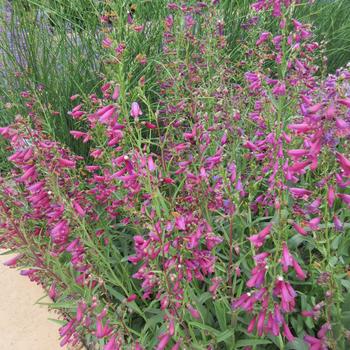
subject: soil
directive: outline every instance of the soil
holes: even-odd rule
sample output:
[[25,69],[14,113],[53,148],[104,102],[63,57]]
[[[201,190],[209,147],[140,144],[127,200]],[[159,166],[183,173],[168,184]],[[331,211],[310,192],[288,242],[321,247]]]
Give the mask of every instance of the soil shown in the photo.
[[[0,279],[1,283],[0,292],[0,335],[1,343],[0,348],[10,350],[55,350],[64,349],[59,346],[59,340],[58,331],[59,325],[49,319],[57,319],[57,315],[49,312],[46,306],[35,304],[39,299],[43,297],[44,293],[41,287],[30,281],[27,277],[21,276],[17,270],[3,265],[3,262],[9,259],[11,255],[2,255],[0,258]],[[42,302],[48,302],[48,300],[42,300]]]

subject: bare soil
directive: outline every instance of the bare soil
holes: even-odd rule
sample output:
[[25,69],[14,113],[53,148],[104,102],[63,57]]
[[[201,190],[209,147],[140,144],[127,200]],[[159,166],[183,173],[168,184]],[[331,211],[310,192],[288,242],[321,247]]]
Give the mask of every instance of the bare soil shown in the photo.
[[0,256],[0,338],[1,340],[0,349],[13,350],[57,350],[62,349],[59,345],[58,329],[59,325],[48,319],[57,318],[57,315],[53,314],[48,311],[46,306],[42,306],[35,303],[42,297],[44,293],[41,287],[32,282],[26,277],[19,275],[19,271],[3,265],[3,262],[9,259],[10,255]]

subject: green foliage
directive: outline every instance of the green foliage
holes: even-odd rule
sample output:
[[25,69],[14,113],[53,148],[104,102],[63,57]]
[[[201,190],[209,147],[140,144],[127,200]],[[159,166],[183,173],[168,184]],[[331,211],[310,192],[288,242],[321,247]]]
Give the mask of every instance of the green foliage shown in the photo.
[[[168,13],[166,0],[135,1],[134,22],[145,26],[139,32],[127,24],[130,1],[56,0],[15,0],[11,18],[3,21],[3,31],[0,40],[0,58],[3,68],[0,84],[0,127],[11,123],[16,115],[28,116],[28,111],[35,112],[43,129],[42,137],[59,141],[68,148],[53,151],[53,161],[63,154],[76,154],[85,156],[76,170],[61,170],[50,167],[41,154],[40,175],[47,180],[52,198],[65,207],[72,229],[71,236],[80,238],[86,251],[84,258],[92,268],[90,277],[99,283],[88,288],[74,282],[79,273],[71,267],[71,255],[66,251],[60,255],[44,254],[44,264],[60,282],[60,297],[50,306],[61,311],[63,315],[73,315],[80,299],[92,303],[97,294],[101,306],[107,306],[112,325],[122,328],[126,339],[135,338],[148,349],[156,348],[159,336],[167,332],[166,311],[159,308],[159,300],[143,300],[141,282],[131,277],[139,269],[127,261],[134,252],[134,237],[147,235],[155,222],[172,221],[179,215],[179,201],[186,208],[188,195],[200,198],[198,207],[194,208],[223,240],[219,248],[213,248],[216,260],[215,274],[224,278],[215,298],[207,290],[211,282],[209,277],[193,281],[184,288],[184,299],[176,330],[177,337],[191,340],[192,349],[239,349],[247,347],[254,349],[305,349],[304,334],[314,334],[321,322],[294,314],[287,319],[298,337],[287,345],[281,335],[261,337],[246,331],[252,315],[232,309],[231,302],[242,295],[255,262],[252,258],[256,252],[247,239],[270,221],[278,227],[271,235],[270,252],[278,258],[284,240],[295,257],[308,267],[310,280],[296,281],[292,271],[289,276],[298,294],[298,309],[310,310],[323,298],[329,287],[334,294],[328,308],[322,313],[322,321],[333,315],[332,348],[346,349],[343,330],[350,327],[350,311],[349,306],[350,284],[346,271],[350,263],[349,212],[338,198],[333,209],[329,210],[326,203],[321,203],[319,208],[327,223],[305,237],[298,234],[291,228],[292,211],[300,204],[287,193],[277,194],[282,201],[282,210],[255,205],[256,198],[270,191],[268,177],[252,175],[269,172],[253,161],[242,140],[256,137],[256,124],[251,117],[257,99],[247,87],[242,88],[239,99],[235,100],[236,83],[243,83],[245,71],[257,69],[268,71],[283,80],[285,72],[270,62],[260,66],[255,57],[246,57],[246,47],[254,47],[262,29],[274,31],[278,25],[265,14],[257,25],[246,31],[241,27],[253,14],[250,0],[222,0],[218,9],[219,19],[225,22],[227,46],[220,49],[213,34],[216,24],[204,25],[207,18],[200,18],[193,30],[199,43],[206,42],[205,52],[188,40],[181,29],[174,33],[175,56],[164,56],[164,18]],[[224,182],[223,197],[235,205],[233,218],[222,211],[211,209],[208,195],[186,192],[187,177],[179,172],[175,182],[168,186],[150,174],[143,175],[141,194],[127,193],[135,202],[130,206],[119,204],[128,197],[119,177],[108,179],[110,202],[94,202],[92,184],[95,178],[87,174],[84,166],[92,160],[104,170],[99,177],[116,172],[113,163],[116,156],[131,154],[141,163],[146,163],[149,155],[157,159],[159,179],[171,178],[177,169],[177,163],[195,159],[186,169],[196,175],[220,147],[224,135],[228,137],[224,158],[210,181],[230,177],[226,166],[234,161],[249,196],[241,196],[238,190]],[[349,61],[350,43],[350,26],[347,13],[350,3],[344,0],[326,2],[319,0],[314,6],[298,5],[292,14],[302,21],[311,21],[315,29],[314,40],[324,41],[322,53],[329,58],[327,69],[332,72]],[[86,144],[73,139],[69,130],[89,130],[87,121],[74,120],[68,113],[77,103],[69,98],[77,93],[87,113],[93,113],[106,102],[101,97],[100,86],[107,82],[120,85],[120,99],[112,103],[118,106],[118,122],[123,123],[125,136],[121,143],[122,151],[110,150],[105,126],[101,124],[92,128],[93,140]],[[26,220],[31,207],[22,184],[14,185],[16,198],[23,206],[14,203],[9,211],[4,210],[3,220],[10,216],[28,238],[23,266],[36,265],[35,249],[52,249],[50,234],[34,235],[36,228],[48,233],[50,224],[43,219]],[[278,137],[294,119],[298,120],[300,87],[292,89],[288,98],[274,96],[268,86],[268,101],[260,113],[266,116],[266,129],[275,132],[276,119],[281,127]],[[327,198],[326,188],[319,187],[319,181],[335,171],[336,161],[325,150],[319,157],[320,167],[313,173],[301,174],[298,187],[313,188],[315,197]],[[194,141],[183,140],[183,132],[191,132],[197,118],[201,118],[202,128],[199,133],[210,129],[210,138],[203,152]],[[187,107],[169,116],[172,122],[165,126],[159,123],[159,111],[164,105],[175,106],[181,101]],[[89,218],[80,218],[71,206],[75,195],[92,206]],[[6,159],[8,143],[0,138],[0,169],[7,176],[12,169]],[[147,260],[163,284],[167,274],[161,268],[165,256]],[[170,151],[180,142],[188,143],[192,152],[182,159]],[[130,118],[130,103],[137,100],[143,107],[141,121]],[[282,267],[277,259],[266,275],[275,282]],[[345,223],[343,233],[336,232],[332,223],[334,213]],[[119,43],[127,43],[122,59],[116,61],[115,48]],[[102,348],[103,343],[89,333],[84,340],[97,348]],[[172,94],[164,94],[159,81],[172,81]],[[100,158],[93,160],[89,151],[97,147],[105,151]],[[54,278],[43,267],[41,272],[47,287]],[[196,319],[185,309],[189,301],[200,314]],[[101,42],[106,37],[113,39],[112,48],[103,48]],[[106,13],[112,22],[102,27],[99,17]],[[116,204],[116,217],[109,217],[108,206]],[[303,148],[303,143],[299,139],[287,147]],[[317,282],[320,275],[327,275],[327,282],[320,286]],[[6,203],[9,194],[6,189],[1,195],[1,203]],[[182,29],[181,17],[174,17],[175,26]],[[137,300],[126,304],[126,298],[135,293]],[[73,179],[66,188],[60,183],[61,179]],[[240,118],[232,124],[232,116],[240,109]],[[201,58],[200,64],[191,66],[193,57]],[[223,109],[229,117],[223,123],[220,118]],[[88,96],[96,93],[98,100],[95,105]],[[345,142],[338,150],[345,153],[349,146]],[[145,127],[145,121],[154,123],[152,131]],[[32,101],[20,94],[29,90]],[[146,57],[146,63],[139,63],[139,56]],[[233,248],[240,252],[232,258]],[[94,233],[104,231],[103,238]],[[227,97],[216,100],[216,94]],[[244,70],[239,66],[244,59]],[[327,73],[320,69],[319,76]],[[30,126],[36,125],[33,117]],[[12,186],[9,176],[6,181]]]

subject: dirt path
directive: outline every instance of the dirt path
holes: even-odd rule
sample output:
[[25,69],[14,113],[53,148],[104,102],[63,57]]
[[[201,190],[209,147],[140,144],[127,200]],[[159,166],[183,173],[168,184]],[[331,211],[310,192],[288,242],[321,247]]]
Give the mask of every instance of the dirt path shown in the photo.
[[30,282],[28,278],[20,275],[16,269],[11,269],[3,265],[3,262],[9,259],[9,255],[4,256],[0,256],[0,336],[1,342],[0,349],[13,350],[56,350],[63,349],[59,347],[58,332],[59,326],[47,318],[55,318],[55,314],[50,314],[45,306],[34,305],[37,300],[43,296],[43,290],[34,283]]

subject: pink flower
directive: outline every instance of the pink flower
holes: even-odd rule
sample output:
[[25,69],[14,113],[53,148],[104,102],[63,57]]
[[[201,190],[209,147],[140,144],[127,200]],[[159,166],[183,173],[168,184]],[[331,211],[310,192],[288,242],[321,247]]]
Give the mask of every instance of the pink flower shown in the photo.
[[176,218],[175,223],[176,227],[180,230],[186,230],[186,221],[185,217],[181,216],[177,217]]
[[263,245],[268,235],[269,235],[273,224],[271,223],[268,225],[261,231],[257,234],[249,237],[248,239],[250,240],[254,247],[259,248]]
[[16,265],[19,259],[21,259],[23,256],[23,254],[19,254],[13,257],[8,260],[6,260],[3,264],[6,266],[11,267]]
[[313,193],[309,190],[307,190],[303,188],[289,188],[289,190],[294,197],[299,198],[307,198]]
[[107,37],[103,39],[102,42],[102,47],[106,48],[110,48],[113,42],[110,38]]
[[318,112],[322,107],[324,105],[321,103],[317,103],[319,104],[316,104],[312,106],[307,109],[308,113],[309,113],[313,114]]
[[331,209],[332,208],[335,200],[335,193],[334,188],[333,186],[329,186],[327,195],[328,205]]
[[309,125],[310,124],[303,123],[299,123],[301,124],[290,124],[289,123],[288,128],[292,130],[300,133],[304,133],[306,132],[314,129],[314,127]]
[[247,332],[250,333],[252,333],[254,329],[256,322],[257,316],[253,317],[249,324],[247,328]]
[[292,287],[289,283],[284,281],[282,277],[278,277],[276,282],[275,285],[274,293],[275,295],[280,297],[281,299],[281,309],[286,312],[291,312],[294,310],[295,306],[295,301],[296,293]]
[[256,326],[258,335],[260,338],[263,335],[264,331],[264,327],[266,314],[266,310],[261,310],[259,314],[257,320]]
[[147,159],[148,164],[148,168],[150,172],[152,172],[156,170],[156,166],[153,160],[152,156],[149,156]]
[[156,350],[163,350],[165,349],[167,345],[170,340],[171,337],[170,336],[168,333],[162,335],[158,344],[156,348]]
[[58,161],[59,166],[66,168],[75,168],[76,164],[76,162],[68,159],[63,158],[59,158]]
[[99,118],[99,122],[103,124],[107,124],[109,123],[116,112],[116,108],[112,106],[112,107],[106,110]]
[[54,281],[51,285],[51,286],[49,290],[49,296],[52,300],[56,300],[56,299],[58,295],[56,288],[56,284]]
[[121,348],[117,345],[116,341],[116,337],[115,335],[111,337],[108,342],[104,347],[104,350],[118,350]]
[[304,340],[308,345],[309,343],[309,349],[316,350],[327,350],[328,348],[324,343],[323,345],[323,341],[317,338],[313,337],[309,335],[305,335],[307,336],[304,336]]
[[211,279],[211,283],[212,283],[208,290],[212,295],[216,295],[217,290],[219,286],[222,281],[222,279],[218,277],[215,277]]
[[111,85],[110,83],[108,83],[104,84],[101,88],[101,91],[104,92],[108,91]]
[[87,134],[84,132],[72,130],[70,132],[71,136],[72,135],[74,139],[78,139],[86,136]]
[[79,216],[84,217],[86,214],[85,210],[82,208],[78,202],[79,201],[74,200],[73,202],[73,206],[76,212]]
[[256,287],[254,288],[258,288],[264,283],[265,279],[266,269],[267,271],[266,263],[260,263],[252,269],[251,274],[251,278],[246,282],[247,287],[251,288]]
[[265,32],[261,33],[261,34],[259,38],[256,42],[256,46],[258,46],[262,44],[264,42],[269,38],[270,34],[269,32]]
[[342,201],[350,207],[350,195],[348,194],[338,194],[338,196],[341,200],[342,198]]
[[36,178],[36,169],[34,165],[24,168],[26,169],[22,176],[18,178],[19,183],[20,182],[24,182],[30,179],[31,178]]
[[180,350],[181,342],[182,341],[179,341],[175,343],[175,345],[170,349],[173,350]]
[[337,151],[336,157],[339,163],[341,168],[343,169],[345,176],[350,176],[350,160],[348,159],[342,154],[338,152]]
[[171,28],[173,25],[174,19],[173,21],[173,17],[174,16],[170,15],[165,18],[165,22],[164,22],[167,29],[167,30],[171,29]]
[[308,234],[301,226],[296,223],[292,223],[293,228],[300,234],[304,236],[307,236]]
[[106,322],[104,326],[102,322],[102,321],[99,317],[96,322],[96,330],[95,334],[98,339],[103,338],[107,336],[112,332],[112,328],[109,327],[109,321]]
[[284,96],[286,93],[286,88],[285,83],[277,83],[274,87],[272,91],[274,95],[279,96]]
[[283,322],[283,333],[285,337],[286,337],[289,342],[293,342],[295,338],[291,332],[286,322],[284,320]]
[[141,109],[138,103],[137,102],[133,102],[131,106],[131,109],[130,114],[133,118],[137,118],[143,114]]
[[282,268],[283,272],[287,273],[288,271],[288,267],[293,265],[293,258],[290,254],[287,246],[285,242],[283,242],[282,249],[282,256],[281,260]]
[[350,98],[347,98],[343,99],[338,99],[337,102],[349,108],[350,108]]
[[155,129],[158,127],[154,124],[149,122],[145,122],[145,126],[149,129]]
[[117,84],[114,89],[112,96],[113,101],[114,100],[118,100],[120,93],[120,86]]
[[303,280],[307,279],[306,278],[306,275],[295,258],[293,258],[293,267],[296,273],[298,279]]
[[321,218],[319,217],[317,217],[312,219],[308,222],[308,226],[309,226],[311,230],[318,230],[319,228],[319,226],[318,226],[321,220]]
[[97,110],[96,112],[96,116],[100,117],[109,110],[115,108],[113,105],[108,105],[103,107],[102,107]]
[[70,332],[70,331],[74,325],[75,321],[75,319],[72,319],[63,326],[59,328],[59,333],[61,337],[65,336],[66,334]]
[[321,328],[317,334],[317,338],[307,335],[304,337],[304,341],[309,344],[311,350],[327,350],[328,348],[327,343],[327,339],[326,335],[329,330],[331,329],[331,325],[327,322]]
[[127,302],[131,302],[136,300],[137,298],[136,294],[134,294],[130,295],[127,299]]
[[338,231],[342,231],[343,229],[343,225],[340,219],[335,215],[334,214],[333,221],[334,225],[336,230]]
[[69,226],[67,221],[65,220],[61,220],[61,221],[57,223],[55,227],[51,230],[50,234],[53,242],[56,244],[62,244],[66,242],[68,238],[69,232]]
[[83,320],[85,311],[87,307],[86,303],[84,302],[79,302],[77,307],[76,318],[77,322],[81,322]]
[[196,319],[200,319],[201,317],[199,311],[194,308],[189,304],[188,304],[187,308],[192,317]]

